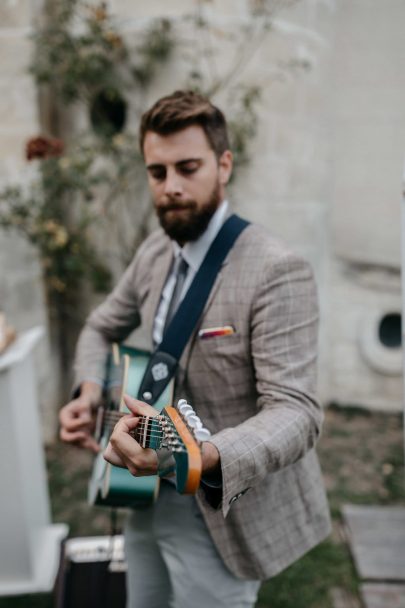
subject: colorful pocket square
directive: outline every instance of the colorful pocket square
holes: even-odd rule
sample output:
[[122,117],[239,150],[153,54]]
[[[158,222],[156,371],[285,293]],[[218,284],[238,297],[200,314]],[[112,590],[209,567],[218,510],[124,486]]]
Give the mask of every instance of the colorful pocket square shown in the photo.
[[221,336],[227,336],[236,333],[235,327],[228,325],[227,326],[208,328],[203,329],[199,330],[198,335],[199,339],[206,339]]

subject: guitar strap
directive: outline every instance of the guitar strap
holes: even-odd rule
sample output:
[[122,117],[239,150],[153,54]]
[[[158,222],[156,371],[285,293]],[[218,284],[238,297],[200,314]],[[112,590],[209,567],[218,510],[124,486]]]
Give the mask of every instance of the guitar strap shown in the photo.
[[176,372],[178,363],[186,345],[200,318],[218,273],[228,253],[239,236],[250,223],[234,214],[224,223],[210,247],[184,298],[166,329],[162,341],[152,354],[140,385],[138,395],[139,399],[153,405],[159,397]]

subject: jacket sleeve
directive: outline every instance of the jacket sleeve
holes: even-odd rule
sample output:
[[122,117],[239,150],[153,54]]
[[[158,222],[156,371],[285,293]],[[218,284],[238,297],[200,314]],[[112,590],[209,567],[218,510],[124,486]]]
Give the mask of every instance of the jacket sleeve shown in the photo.
[[137,254],[112,292],[103,303],[94,310],[88,318],[78,340],[74,365],[74,386],[76,390],[84,380],[91,380],[103,384],[107,355],[113,342],[124,340],[140,323],[139,304],[137,295],[135,279],[140,256]]
[[220,454],[223,485],[222,508],[225,517],[231,504],[252,487],[259,484],[270,473],[292,464],[301,458],[313,447],[320,432],[322,413],[315,396],[318,312],[316,288],[310,266],[295,254],[287,253],[274,264],[268,264],[259,283],[251,310],[251,355],[256,381],[258,413],[237,426],[224,429],[213,436],[210,440],[217,448]]

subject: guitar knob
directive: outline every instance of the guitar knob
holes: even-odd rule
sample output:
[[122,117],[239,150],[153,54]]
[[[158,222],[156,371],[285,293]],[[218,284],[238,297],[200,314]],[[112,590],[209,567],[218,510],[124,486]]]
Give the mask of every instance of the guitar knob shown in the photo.
[[203,427],[202,428],[198,428],[194,431],[194,435],[197,440],[201,442],[206,441],[211,437],[211,434],[209,430]]
[[184,416],[195,413],[193,409],[189,404],[185,403],[186,404],[182,404],[179,408],[180,413]]
[[190,414],[190,415],[186,417],[187,422],[190,427],[196,429],[202,428],[202,423],[198,416],[197,416],[194,414]]

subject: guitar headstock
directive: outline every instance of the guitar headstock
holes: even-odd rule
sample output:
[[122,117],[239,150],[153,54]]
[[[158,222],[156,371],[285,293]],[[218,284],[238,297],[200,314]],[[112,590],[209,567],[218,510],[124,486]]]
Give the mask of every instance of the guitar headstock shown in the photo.
[[142,435],[137,440],[145,447],[150,447],[154,449],[167,448],[172,454],[175,461],[177,491],[182,494],[195,494],[200,484],[202,465],[200,443],[207,440],[210,436],[210,432],[204,428],[200,420],[190,405],[184,400],[180,400],[177,407],[167,406],[158,416],[148,419],[143,426],[146,441],[142,443]]
[[[143,448],[149,448],[157,451],[163,448],[167,449],[174,459],[175,480],[177,491],[182,494],[195,494],[200,484],[202,468],[201,450],[200,446],[203,441],[207,441],[212,434],[205,428],[193,409],[183,398],[178,403],[177,408],[170,406],[165,407],[157,416],[140,416],[139,425],[130,433]],[[116,423],[125,413],[121,411],[108,410],[103,412],[103,427],[108,426],[111,430]],[[172,465],[173,460],[168,455]]]

